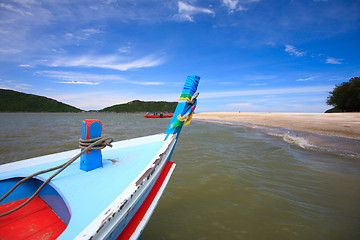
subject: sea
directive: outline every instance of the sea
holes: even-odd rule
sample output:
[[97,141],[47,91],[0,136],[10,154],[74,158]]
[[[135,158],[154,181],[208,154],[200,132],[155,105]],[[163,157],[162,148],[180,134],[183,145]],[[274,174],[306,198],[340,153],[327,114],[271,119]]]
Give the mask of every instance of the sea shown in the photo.
[[[191,124],[184,127],[172,157],[177,166],[153,215],[143,233],[142,240],[174,240],[193,239],[197,240],[234,239],[267,239],[271,240],[286,239],[360,239],[360,156],[357,150],[360,145],[359,141],[340,138],[301,134],[285,129],[266,128],[226,122],[205,122],[194,119]],[[165,132],[170,119],[147,119],[141,114],[95,113],[85,113],[0,113],[0,164],[78,148],[81,121],[85,119],[97,119],[103,122],[103,136],[112,136],[116,141]]]

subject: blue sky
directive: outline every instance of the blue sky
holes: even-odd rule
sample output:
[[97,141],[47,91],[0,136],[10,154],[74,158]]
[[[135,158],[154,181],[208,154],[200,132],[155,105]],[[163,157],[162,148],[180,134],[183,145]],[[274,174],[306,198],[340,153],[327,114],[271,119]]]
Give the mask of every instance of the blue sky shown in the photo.
[[39,0],[0,0],[0,87],[50,97],[86,110],[96,109],[133,100],[154,100],[177,101],[186,76],[195,74],[200,76],[198,111],[297,112],[322,112],[331,107],[325,104],[326,98],[335,85],[360,75],[360,2],[356,0],[215,0],[207,1],[185,0],[106,0],[102,1],[80,0],[45,1]]

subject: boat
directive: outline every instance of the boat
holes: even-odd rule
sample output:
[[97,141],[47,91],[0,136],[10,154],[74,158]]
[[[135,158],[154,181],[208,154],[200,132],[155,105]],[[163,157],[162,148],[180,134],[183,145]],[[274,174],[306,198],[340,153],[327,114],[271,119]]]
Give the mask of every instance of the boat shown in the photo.
[[173,114],[161,114],[163,113],[157,114],[159,113],[149,114],[148,113],[144,115],[144,117],[149,118],[169,118],[173,117]]
[[141,137],[128,140],[113,142],[111,137],[101,136],[103,126],[99,120],[85,119],[81,124],[81,137],[79,141],[80,149],[71,150],[0,165],[0,239],[139,239],[157,204],[174,170],[176,164],[170,160],[183,126],[189,124],[197,102],[197,88],[200,78],[194,75],[187,78],[173,117],[164,133]]

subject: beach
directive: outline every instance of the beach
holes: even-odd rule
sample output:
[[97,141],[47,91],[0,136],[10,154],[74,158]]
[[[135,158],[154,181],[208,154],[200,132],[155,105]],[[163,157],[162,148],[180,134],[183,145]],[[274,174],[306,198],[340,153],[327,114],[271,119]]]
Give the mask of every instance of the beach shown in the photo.
[[194,114],[194,119],[213,122],[229,122],[244,123],[252,125],[289,129],[294,131],[313,134],[318,134],[341,137],[360,140],[360,113],[259,113],[237,112],[206,112]]

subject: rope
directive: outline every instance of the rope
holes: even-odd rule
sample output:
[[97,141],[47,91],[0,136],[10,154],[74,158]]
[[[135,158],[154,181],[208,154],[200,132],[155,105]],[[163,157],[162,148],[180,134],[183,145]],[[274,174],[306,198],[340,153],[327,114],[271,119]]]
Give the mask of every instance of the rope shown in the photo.
[[[88,140],[85,140],[79,139],[79,145],[83,144],[81,142],[86,141],[87,146],[85,147],[81,147],[83,150],[67,162],[56,167],[55,167],[40,171],[29,176],[25,178],[20,181],[5,194],[0,200],[0,202],[2,201],[22,183],[31,178],[40,174],[58,169],[60,169],[56,172],[45,181],[37,190],[34,194],[23,203],[15,208],[4,213],[0,214],[0,218],[1,217],[5,216],[23,207],[24,206],[37,196],[38,194],[45,186],[47,184],[56,176],[83,154],[89,150],[96,149],[100,149],[104,148],[108,146],[112,147],[111,143],[114,139],[110,137],[101,137],[97,138]],[[96,146],[98,147],[93,147]]]
[[[189,96],[187,99],[186,97],[188,106],[184,109],[182,113],[178,115],[176,121],[174,121],[171,125],[171,129],[173,129],[179,126],[185,122],[185,124],[183,125],[187,126],[191,121],[194,109],[195,109],[197,102],[197,98],[199,94],[199,92],[195,92],[193,96],[190,98]],[[189,93],[188,95],[190,95]]]
[[[103,138],[104,137],[100,137],[96,138],[90,139],[85,139],[85,140],[80,138],[79,141],[79,148],[84,149],[91,145],[93,143]],[[89,149],[87,150],[99,150],[105,148],[107,146],[108,146],[112,147],[111,142],[112,142],[112,138],[108,138],[108,139],[103,140],[100,144],[96,146],[92,145],[93,146]]]
[[191,97],[190,101],[188,100],[187,102],[192,105],[196,102],[195,101],[197,98],[199,94],[199,92],[195,92],[195,94]]

